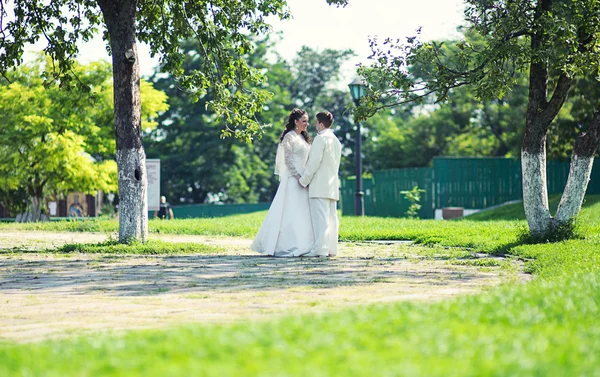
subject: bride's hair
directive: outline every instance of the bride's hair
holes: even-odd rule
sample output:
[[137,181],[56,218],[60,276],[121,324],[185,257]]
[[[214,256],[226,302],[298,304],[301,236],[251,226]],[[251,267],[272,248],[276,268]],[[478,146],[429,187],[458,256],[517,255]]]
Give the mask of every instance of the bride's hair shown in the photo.
[[[280,136],[279,141],[281,143],[285,135],[289,132],[295,130],[295,121],[300,119],[305,115],[307,115],[307,111],[296,108],[293,109],[288,118],[288,122],[285,126],[285,128]],[[307,143],[311,144],[311,139],[306,131],[302,131],[301,134],[304,138]]]

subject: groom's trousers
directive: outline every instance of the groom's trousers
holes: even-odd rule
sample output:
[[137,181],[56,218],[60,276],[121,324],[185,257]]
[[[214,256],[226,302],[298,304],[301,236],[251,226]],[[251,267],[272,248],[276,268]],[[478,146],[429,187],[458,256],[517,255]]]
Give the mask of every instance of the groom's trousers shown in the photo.
[[339,229],[339,225],[337,213],[337,200],[321,198],[310,198],[309,202],[314,234],[315,244],[311,251],[311,255],[324,256],[335,256],[337,252],[337,246]]

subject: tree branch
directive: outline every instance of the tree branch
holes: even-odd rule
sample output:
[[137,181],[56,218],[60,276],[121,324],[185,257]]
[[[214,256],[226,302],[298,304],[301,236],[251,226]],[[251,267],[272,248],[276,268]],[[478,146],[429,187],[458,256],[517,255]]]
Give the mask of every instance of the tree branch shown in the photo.
[[[428,91],[420,95],[403,100],[392,103],[387,104],[383,104],[379,106],[369,109],[369,112],[373,114],[382,109],[387,108],[393,107],[409,103],[414,102],[427,97],[432,94],[436,93],[440,89],[431,89]],[[435,103],[442,101],[446,96],[448,91],[451,89],[463,86],[469,84],[469,82],[460,82],[450,86],[444,90],[444,94],[437,99]]]
[[586,131],[577,136],[574,145],[573,149],[573,153],[579,156],[588,157],[592,157],[596,152],[600,143],[600,106],[598,106],[592,120],[591,124]]
[[[482,71],[492,58],[490,57],[483,62],[478,66],[470,70],[466,71],[459,71],[448,67],[444,67],[447,71],[459,77],[467,77]],[[521,30],[512,32],[507,34],[500,39],[501,43],[505,43],[513,39],[520,37],[524,35],[531,35],[531,32],[527,29],[523,29]]]
[[518,31],[512,32],[501,38],[502,42],[506,42],[512,39],[517,38],[524,35],[531,35],[530,31],[527,29],[523,29]]
[[547,104],[541,115],[545,123],[549,124],[556,116],[562,107],[568,95],[573,80],[564,73],[562,73],[559,77],[555,88],[552,96],[550,100]]

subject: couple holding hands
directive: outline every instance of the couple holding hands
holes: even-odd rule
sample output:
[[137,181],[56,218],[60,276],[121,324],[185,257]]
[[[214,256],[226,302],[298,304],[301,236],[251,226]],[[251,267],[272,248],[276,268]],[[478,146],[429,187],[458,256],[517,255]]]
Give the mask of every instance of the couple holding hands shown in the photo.
[[309,118],[305,111],[295,108],[289,116],[288,121],[280,138],[276,157],[275,172],[280,178],[280,183],[276,194],[260,229],[251,246],[252,250],[268,255],[280,257],[327,257],[336,255],[339,225],[336,207],[339,199],[339,185],[338,174],[341,157],[341,143],[331,129],[333,122],[333,115],[326,111],[317,113],[315,123],[317,134],[313,142],[308,134]]

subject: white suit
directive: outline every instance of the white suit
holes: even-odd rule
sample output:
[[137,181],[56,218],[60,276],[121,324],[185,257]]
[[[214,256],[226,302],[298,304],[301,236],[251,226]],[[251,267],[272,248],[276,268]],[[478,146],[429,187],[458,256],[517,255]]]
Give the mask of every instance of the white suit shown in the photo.
[[301,185],[309,188],[309,202],[315,241],[314,246],[308,256],[336,256],[339,228],[339,223],[337,215],[336,205],[339,198],[339,182],[338,175],[341,157],[341,144],[333,132],[329,129],[325,129],[316,136],[312,145],[304,173],[299,181]]

